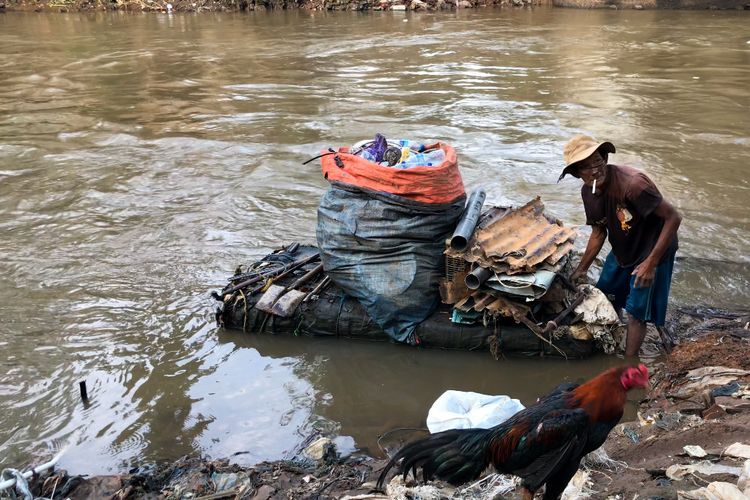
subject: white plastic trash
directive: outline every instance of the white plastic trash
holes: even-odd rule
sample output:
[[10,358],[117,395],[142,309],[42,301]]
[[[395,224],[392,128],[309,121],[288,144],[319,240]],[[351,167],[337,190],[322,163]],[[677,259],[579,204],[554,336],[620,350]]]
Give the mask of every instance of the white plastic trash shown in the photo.
[[484,428],[491,428],[503,422],[525,407],[517,400],[504,395],[494,396],[471,392],[448,390],[437,399],[429,410],[426,423],[430,432],[435,433],[451,429]]

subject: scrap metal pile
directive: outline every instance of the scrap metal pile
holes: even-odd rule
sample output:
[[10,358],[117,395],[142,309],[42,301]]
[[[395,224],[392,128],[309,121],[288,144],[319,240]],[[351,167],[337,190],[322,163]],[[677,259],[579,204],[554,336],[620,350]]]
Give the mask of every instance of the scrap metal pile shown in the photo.
[[[485,194],[480,190],[474,193],[468,203],[466,213],[469,221],[459,226],[453,238],[446,242],[446,276],[439,286],[443,303],[454,305],[452,320],[458,323],[472,323],[492,319],[509,318],[526,326],[543,341],[552,344],[554,337],[567,334],[580,340],[590,340],[597,336],[597,327],[583,323],[582,307],[594,300],[592,287],[577,288],[567,280],[569,255],[573,248],[576,232],[575,227],[565,227],[561,221],[551,218],[544,213],[544,206],[539,197],[518,208],[492,207],[479,215]],[[611,310],[601,319],[586,318],[603,325],[616,323],[618,318]],[[471,210],[475,212],[474,226],[470,214]],[[558,327],[572,325],[563,329]]]

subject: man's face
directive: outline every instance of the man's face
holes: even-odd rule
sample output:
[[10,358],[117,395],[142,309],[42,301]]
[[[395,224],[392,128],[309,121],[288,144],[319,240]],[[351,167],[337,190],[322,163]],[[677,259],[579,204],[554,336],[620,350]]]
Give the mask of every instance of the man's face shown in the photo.
[[579,176],[587,186],[591,186],[596,178],[598,186],[602,186],[606,179],[606,162],[599,152],[595,151],[592,155],[585,159],[580,161],[578,167],[577,172]]

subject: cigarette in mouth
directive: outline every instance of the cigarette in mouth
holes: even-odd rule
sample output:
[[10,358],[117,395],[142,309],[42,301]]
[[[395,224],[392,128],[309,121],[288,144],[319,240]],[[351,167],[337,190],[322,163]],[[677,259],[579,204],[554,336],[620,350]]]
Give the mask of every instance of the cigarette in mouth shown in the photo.
[[597,180],[595,179],[594,179],[592,187],[592,194],[595,194],[596,192],[596,184]]

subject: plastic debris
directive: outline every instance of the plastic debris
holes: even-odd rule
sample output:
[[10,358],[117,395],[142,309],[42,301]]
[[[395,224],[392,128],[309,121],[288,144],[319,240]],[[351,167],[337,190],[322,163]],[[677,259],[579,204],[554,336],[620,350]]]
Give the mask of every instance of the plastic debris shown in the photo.
[[401,475],[396,475],[386,487],[386,491],[388,499],[399,500],[415,499],[426,500],[440,500],[446,497],[446,491],[431,485],[418,485],[413,487],[409,487],[404,484],[403,479]]
[[727,482],[713,482],[705,487],[690,491],[678,491],[678,498],[686,500],[747,500],[750,496],[750,460],[746,460],[736,486]]
[[545,295],[551,286],[557,274],[553,271],[548,269],[538,269],[534,272],[509,275],[504,273],[497,273],[490,277],[484,284],[493,289],[506,294],[524,298],[528,300],[537,299]]
[[[617,343],[612,333],[612,329],[619,324],[619,318],[615,309],[602,291],[592,285],[581,285],[579,289],[587,291],[587,295],[583,302],[574,309],[574,314],[581,316],[581,322],[571,326],[571,333],[577,328],[583,328],[588,331],[590,337],[596,340],[602,351],[608,354],[613,354],[617,349]],[[584,338],[580,331],[572,336],[579,339]]]
[[402,169],[406,169],[419,166],[439,166],[446,160],[446,155],[442,149],[438,149],[421,153],[414,153],[408,148],[402,148],[403,152],[399,163],[394,167]]
[[568,484],[561,496],[561,500],[572,500],[590,498],[597,493],[592,488],[593,483],[588,472],[583,470],[578,470]]
[[581,286],[589,292],[587,296],[582,303],[577,306],[573,311],[577,314],[583,314],[582,321],[589,324],[608,325],[614,324],[619,322],[619,318],[616,311],[611,303],[603,292],[592,285],[583,285]]
[[706,475],[723,474],[727,474],[739,476],[742,471],[742,468],[718,464],[715,464],[707,461],[704,461],[693,464],[689,464],[685,465],[681,464],[676,464],[671,466],[666,469],[666,476],[670,479],[675,480],[679,480],[688,475],[698,473]]
[[735,380],[735,381],[723,386],[715,388],[711,390],[711,396],[715,397],[720,396],[731,396],[740,390],[740,386],[739,382]]
[[678,492],[678,499],[691,500],[747,500],[748,497],[734,484],[723,482],[711,482],[708,486],[687,492],[682,491]]
[[321,437],[309,445],[304,451],[304,455],[314,460],[323,460],[333,449],[333,453],[335,453],[335,446],[329,438]]
[[[235,473],[219,473],[213,472],[210,479],[214,482],[216,492],[223,492],[235,488],[239,485],[240,481],[240,476]],[[249,485],[252,486],[252,483],[248,481]]]
[[750,375],[750,371],[720,366],[710,366],[695,369],[690,371],[686,374],[686,378],[691,381],[679,389],[675,396],[684,398],[688,398],[697,393],[702,392],[710,388],[719,386],[724,386],[734,381],[739,377]]
[[706,377],[712,377],[727,376],[734,377],[750,375],[750,371],[741,369],[724,367],[722,366],[711,366],[707,367],[697,368],[688,372],[685,376],[689,379],[698,379]]
[[743,470],[738,480],[737,486],[745,493],[745,495],[750,496],[750,460],[746,460],[743,467]]
[[733,457],[739,458],[750,459],[750,446],[742,443],[736,442],[728,447],[724,450],[723,455],[727,455]]
[[430,409],[426,420],[427,426],[431,433],[439,432],[451,429],[484,428],[490,428],[501,423],[525,408],[519,401],[504,395],[494,396],[471,392],[448,390],[441,395],[433,404]]
[[656,423],[656,419],[652,416],[650,415],[645,417],[640,413],[642,412],[637,412],[637,416],[640,426],[643,427],[654,425]]
[[[429,146],[418,142],[406,139],[389,142],[384,135],[377,133],[372,141],[365,140],[357,142],[351,149],[352,153],[374,163],[384,166],[405,169],[417,166],[439,166],[446,160],[445,152],[434,143]],[[433,149],[427,150],[428,147]]]
[[22,496],[23,500],[32,500],[34,497],[31,492],[27,481],[23,474],[18,470],[10,468],[3,469],[1,478],[3,482],[15,479],[14,489],[7,491],[13,499],[17,498],[15,491],[17,490]]
[[683,450],[690,456],[696,458],[703,458],[709,454],[701,447],[696,445],[687,445],[683,446]]
[[627,428],[623,428],[623,434],[629,438],[633,443],[638,443],[640,440],[638,433],[635,430]]
[[478,322],[482,319],[483,314],[479,312],[473,311],[461,311],[457,309],[453,309],[451,315],[451,322],[457,324],[474,324]]
[[513,476],[494,473],[488,475],[472,484],[457,491],[452,498],[481,499],[491,499],[500,498],[514,490],[520,483],[520,478]]
[[585,456],[581,462],[581,466],[585,469],[607,470],[609,471],[618,472],[628,467],[626,462],[612,459],[604,449],[605,448],[600,447]]

